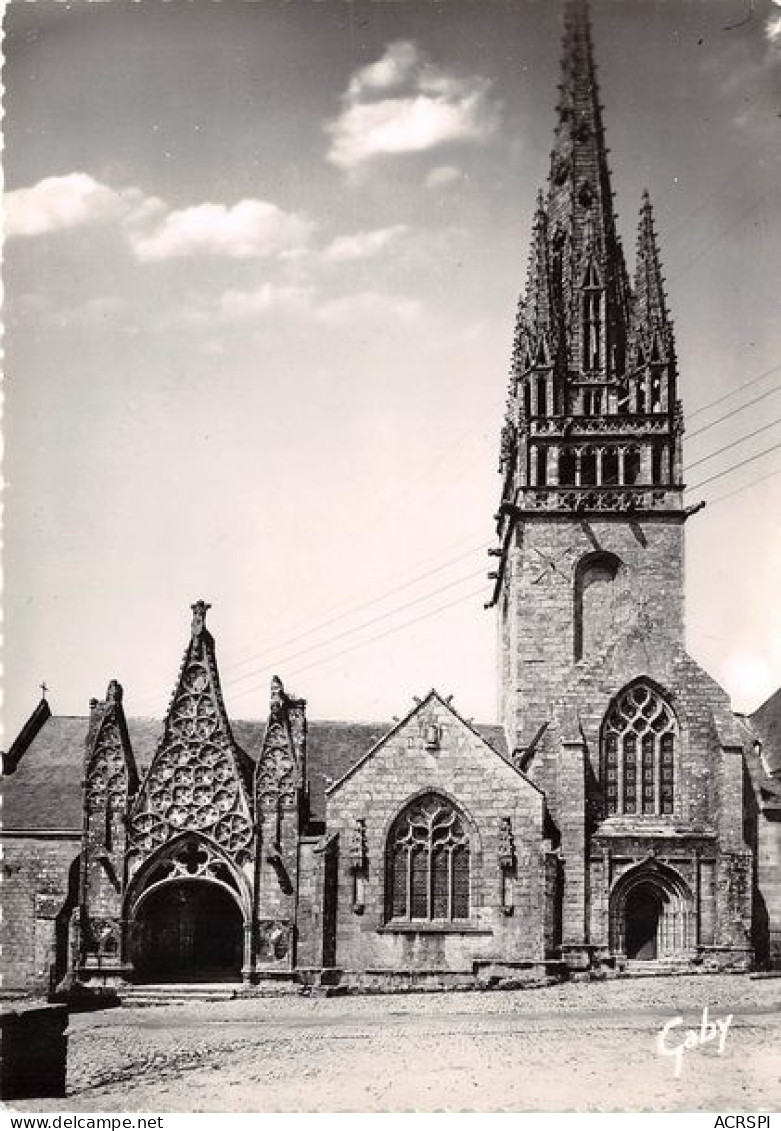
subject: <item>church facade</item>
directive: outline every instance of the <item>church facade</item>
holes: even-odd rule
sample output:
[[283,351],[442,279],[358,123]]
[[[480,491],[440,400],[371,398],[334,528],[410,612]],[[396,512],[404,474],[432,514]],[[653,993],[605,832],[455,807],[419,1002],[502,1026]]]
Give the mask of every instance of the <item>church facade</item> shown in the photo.
[[684,527],[697,509],[684,506],[681,450],[684,425],[674,341],[649,197],[641,202],[634,273],[629,275],[617,230],[587,11],[579,2],[567,7],[558,118],[547,188],[537,199],[526,289],[518,307],[512,373],[500,451],[501,486],[490,603],[498,620],[499,725],[476,726],[433,690],[395,725],[308,722],[305,704],[274,678],[266,723],[229,720],[221,692],[215,642],[206,624],[208,605],[197,601],[170,708],[163,723],[125,716],[122,687],[113,680],[86,720],[53,716],[43,699],[5,757],[3,952],[6,989],[101,987],[185,980],[346,984],[358,987],[498,983],[656,963],[660,966],[743,969],[781,959],[781,692],[750,718],[733,715],[727,694],[684,650]]

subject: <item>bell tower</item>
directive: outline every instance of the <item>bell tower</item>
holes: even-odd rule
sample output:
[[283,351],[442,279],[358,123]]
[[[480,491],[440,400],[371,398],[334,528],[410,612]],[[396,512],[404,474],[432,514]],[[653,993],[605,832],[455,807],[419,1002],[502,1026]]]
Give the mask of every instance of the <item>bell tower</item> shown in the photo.
[[643,619],[678,643],[683,641],[683,522],[681,446],[683,427],[672,324],[669,319],[650,199],[644,194],[639,222],[634,280],[630,280],[617,227],[588,10],[581,0],[566,5],[561,85],[547,187],[536,200],[526,287],[518,307],[506,417],[502,432],[500,466],[502,482],[492,604],[499,610],[500,712],[512,745],[525,749],[543,724],[557,687],[574,665],[588,663],[615,640],[621,629]]

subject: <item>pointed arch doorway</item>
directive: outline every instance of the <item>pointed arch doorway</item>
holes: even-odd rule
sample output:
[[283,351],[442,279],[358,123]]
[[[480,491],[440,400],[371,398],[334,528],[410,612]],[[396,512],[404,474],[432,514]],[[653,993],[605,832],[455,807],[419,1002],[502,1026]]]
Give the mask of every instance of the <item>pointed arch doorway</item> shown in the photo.
[[623,954],[630,959],[644,961],[683,956],[694,948],[696,940],[696,918],[691,890],[681,875],[674,868],[650,858],[630,868],[615,881],[610,897],[611,950],[615,954]]
[[155,888],[141,901],[136,914],[134,934],[134,964],[137,982],[202,982],[241,981],[244,930],[242,914],[236,901],[223,886],[196,878],[163,884]]
[[650,883],[636,887],[626,899],[624,933],[626,954],[628,958],[650,961],[658,958],[659,942],[659,924],[662,913],[662,907],[657,890]]

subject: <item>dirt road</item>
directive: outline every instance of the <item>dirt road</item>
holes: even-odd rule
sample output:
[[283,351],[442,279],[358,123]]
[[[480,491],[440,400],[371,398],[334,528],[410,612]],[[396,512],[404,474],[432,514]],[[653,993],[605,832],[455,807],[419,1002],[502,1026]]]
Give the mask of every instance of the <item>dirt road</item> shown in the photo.
[[[71,1018],[69,1097],[60,1101],[29,1101],[14,1106],[28,1110],[95,1111],[508,1111],[778,1110],[781,1100],[781,980],[751,981],[744,977],[702,976],[552,987],[533,991],[316,999],[296,997],[181,1006],[122,1009]],[[675,1079],[672,1058],[659,1056],[656,1038],[666,1021],[683,1016],[667,1043],[681,1043],[686,1028],[699,1032],[704,1005],[711,1019],[732,1017],[721,1056],[716,1042],[685,1052],[680,1077]]]

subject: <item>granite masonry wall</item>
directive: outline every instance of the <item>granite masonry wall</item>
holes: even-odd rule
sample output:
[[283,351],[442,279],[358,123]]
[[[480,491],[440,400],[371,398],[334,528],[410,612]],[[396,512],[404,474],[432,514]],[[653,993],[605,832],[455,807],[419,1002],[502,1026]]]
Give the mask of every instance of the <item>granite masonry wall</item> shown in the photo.
[[588,614],[605,622],[593,625],[585,633],[586,639],[618,634],[640,616],[678,644],[683,642],[683,519],[646,516],[630,519],[623,515],[612,519],[581,519],[571,516],[533,518],[517,524],[508,558],[499,608],[501,711],[510,746],[526,746],[549,717],[557,687],[576,659],[576,575],[578,563],[596,553],[612,554],[621,563],[612,586],[601,588],[602,600],[588,604]]
[[[539,791],[492,749],[437,696],[431,696],[369,756],[327,794],[328,833],[338,835],[338,903],[336,909],[336,965],[347,970],[422,970],[472,973],[474,962],[541,962],[545,953],[545,857],[542,825],[543,800]],[[390,921],[386,894],[386,843],[394,820],[412,799],[430,792],[441,794],[461,811],[469,831],[471,855],[471,912],[468,920],[443,924]],[[365,849],[363,865],[357,870],[351,845],[358,822],[364,822]],[[513,842],[513,862],[509,867],[501,863],[507,849],[502,830],[508,820]],[[439,728],[438,748],[427,750],[426,737],[431,726]]]
[[3,847],[0,939],[2,943],[3,990],[45,991],[66,972],[68,960],[69,920],[78,898],[78,865],[81,835],[67,837],[3,836]]

